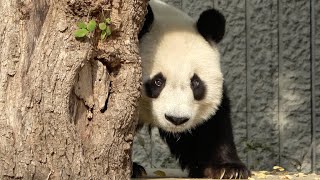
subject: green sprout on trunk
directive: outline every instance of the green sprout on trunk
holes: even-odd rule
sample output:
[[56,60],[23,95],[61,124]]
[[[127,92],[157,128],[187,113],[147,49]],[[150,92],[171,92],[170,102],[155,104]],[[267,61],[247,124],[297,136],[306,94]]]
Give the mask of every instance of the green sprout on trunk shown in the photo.
[[[77,38],[89,37],[88,36],[89,34],[95,31],[97,26],[97,22],[95,20],[91,20],[87,23],[83,22],[79,22],[77,25],[78,29],[74,32],[74,36]],[[109,18],[105,18],[103,22],[99,23],[99,25],[98,26],[101,32],[101,40],[103,40],[107,37],[111,35],[111,29],[110,27],[111,23],[111,19]]]
[[111,27],[110,29],[111,20],[110,18],[106,18],[104,21],[104,22],[99,23],[99,28],[101,31],[101,40],[102,40],[111,35]]

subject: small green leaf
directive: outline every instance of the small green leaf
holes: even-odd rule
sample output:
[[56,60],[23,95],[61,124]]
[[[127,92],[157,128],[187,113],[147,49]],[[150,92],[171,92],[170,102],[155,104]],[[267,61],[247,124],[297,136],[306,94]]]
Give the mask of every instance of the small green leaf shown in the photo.
[[107,36],[110,36],[111,34],[111,28],[108,26],[107,26],[105,31],[106,31]]
[[106,18],[105,21],[107,24],[111,24],[111,19],[110,18]]
[[79,22],[77,25],[78,27],[82,29],[86,29],[86,25],[87,26],[84,22]]
[[107,27],[106,23],[99,23],[99,29],[101,30],[105,30]]
[[101,40],[104,40],[105,39],[107,34],[106,31],[102,31],[101,36]]
[[87,29],[91,32],[93,32],[95,30],[96,26],[96,21],[94,20],[90,20],[87,26]]
[[74,34],[75,37],[83,37],[87,35],[89,31],[86,29],[79,29],[75,31]]
[[167,176],[165,175],[167,174],[163,171],[159,170],[155,171],[153,173],[158,176],[163,177]]

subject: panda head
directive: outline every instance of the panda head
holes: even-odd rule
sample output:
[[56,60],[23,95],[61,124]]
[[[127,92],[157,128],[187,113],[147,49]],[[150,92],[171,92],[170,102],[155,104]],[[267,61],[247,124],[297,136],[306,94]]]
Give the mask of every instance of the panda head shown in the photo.
[[190,130],[209,119],[217,110],[221,102],[223,87],[223,78],[220,66],[220,56],[216,45],[222,38],[224,34],[225,24],[225,19],[219,12],[213,9],[203,12],[195,23],[189,16],[177,9],[157,0],[151,0],[144,26],[139,34],[140,42],[140,54],[142,59],[143,77],[143,82],[142,95],[139,106],[140,116],[140,121],[160,128],[168,132],[182,132]]

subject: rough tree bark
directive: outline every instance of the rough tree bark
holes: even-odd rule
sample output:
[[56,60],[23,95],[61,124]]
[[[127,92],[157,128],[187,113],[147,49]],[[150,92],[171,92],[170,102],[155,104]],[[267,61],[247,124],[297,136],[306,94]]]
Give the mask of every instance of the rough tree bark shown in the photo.
[[[137,35],[146,10],[146,0],[6,0],[0,0],[0,7],[0,175],[0,179],[126,179],[130,177],[131,157],[131,148],[137,116],[136,108],[140,85],[141,72]],[[94,38],[77,41],[73,35],[77,21],[91,19],[98,19],[102,17],[102,13],[112,19],[113,32],[111,37],[104,41]]]

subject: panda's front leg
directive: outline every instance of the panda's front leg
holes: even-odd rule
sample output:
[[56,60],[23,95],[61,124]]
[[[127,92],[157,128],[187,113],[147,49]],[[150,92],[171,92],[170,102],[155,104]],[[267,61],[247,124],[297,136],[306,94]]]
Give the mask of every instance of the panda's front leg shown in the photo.
[[240,163],[227,163],[223,164],[220,164],[194,167],[190,168],[189,173],[189,177],[193,178],[197,178],[201,177],[204,178],[223,179],[246,179],[251,176],[251,174],[244,164]]
[[227,164],[213,165],[211,166],[206,168],[204,171],[204,176],[210,178],[230,179],[246,179],[251,176],[251,172],[247,169],[245,165],[241,163],[225,163]]
[[189,177],[194,178],[202,178],[225,179],[245,179],[251,176],[250,170],[242,163],[237,154],[235,146],[233,142],[232,134],[229,134],[229,136],[224,136],[224,138],[220,138],[217,129],[209,130],[216,125],[211,123],[200,127],[192,133],[172,134],[160,130],[160,134],[162,138],[166,141],[173,155],[178,159],[180,164],[183,169],[189,169]]
[[[214,143],[203,144],[203,143],[198,144],[198,152],[204,151],[203,155],[199,153],[194,159],[193,161],[188,161],[195,164],[188,164],[187,166],[189,170],[189,177],[196,178],[202,178],[225,179],[246,179],[251,176],[250,170],[243,164],[239,158],[232,138],[228,138],[221,140],[216,139]],[[205,151],[205,149],[209,151]]]
[[[236,153],[236,149],[232,141],[230,144],[215,144],[215,146],[207,146],[208,149],[211,149],[211,153],[206,154],[206,156],[200,155],[193,161],[196,165],[189,164],[187,166],[189,170],[189,177],[196,178],[202,178],[225,179],[246,179],[251,176],[251,172],[241,161]],[[204,146],[201,148],[205,148]]]

